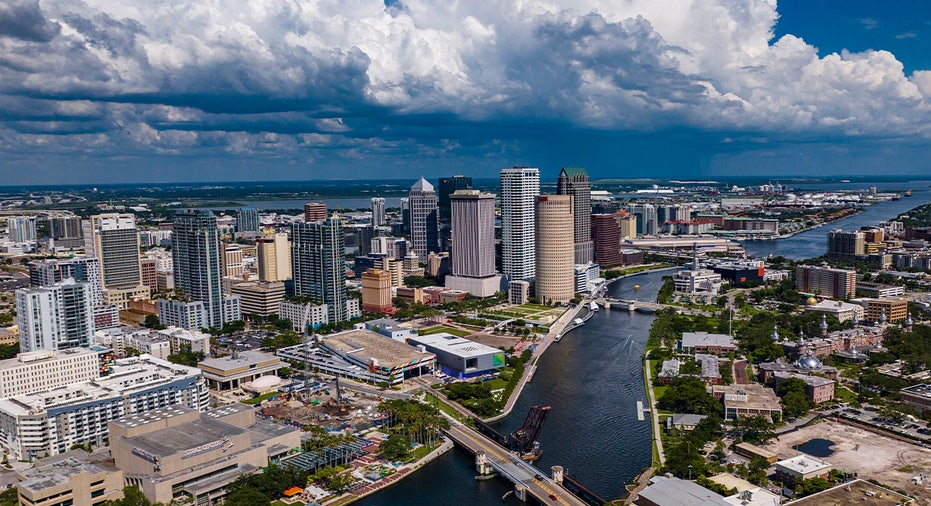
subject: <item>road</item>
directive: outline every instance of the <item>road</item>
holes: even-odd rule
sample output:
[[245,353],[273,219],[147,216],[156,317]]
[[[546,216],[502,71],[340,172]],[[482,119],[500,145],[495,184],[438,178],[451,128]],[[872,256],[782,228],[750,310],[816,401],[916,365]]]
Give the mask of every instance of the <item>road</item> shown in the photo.
[[547,477],[531,464],[524,461],[517,455],[506,450],[469,427],[451,418],[448,432],[449,436],[476,453],[485,453],[492,467],[515,484],[521,484],[527,488],[528,492],[544,504],[582,506],[587,505],[564,488]]

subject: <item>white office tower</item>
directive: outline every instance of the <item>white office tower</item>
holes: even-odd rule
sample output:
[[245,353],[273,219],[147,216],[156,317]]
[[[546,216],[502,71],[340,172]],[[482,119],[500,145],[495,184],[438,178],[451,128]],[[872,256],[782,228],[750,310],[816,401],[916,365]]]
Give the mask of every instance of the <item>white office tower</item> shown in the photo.
[[75,281],[71,278],[47,287],[19,289],[15,292],[21,351],[28,352],[47,350],[52,351],[91,346],[95,330],[93,304],[95,287],[89,283]]
[[538,168],[514,167],[503,169],[500,174],[500,200],[502,235],[502,261],[501,272],[509,280],[533,280],[535,273],[535,199],[540,193],[540,177]]
[[84,224],[85,254],[100,258],[103,288],[127,288],[141,286],[141,271],[139,238],[133,214],[104,214],[92,216]]
[[380,197],[371,198],[372,225],[375,227],[383,226],[386,222],[385,215],[385,199]]
[[451,214],[451,274],[445,278],[446,287],[466,291],[478,297],[488,297],[494,295],[501,287],[501,276],[496,274],[494,254],[494,221],[495,217],[494,194],[484,193],[477,190],[457,190],[450,196]]
[[439,251],[438,198],[433,186],[422,177],[410,189],[408,199],[410,214],[410,231],[412,246],[411,251],[417,255],[421,261],[425,261],[429,252]]

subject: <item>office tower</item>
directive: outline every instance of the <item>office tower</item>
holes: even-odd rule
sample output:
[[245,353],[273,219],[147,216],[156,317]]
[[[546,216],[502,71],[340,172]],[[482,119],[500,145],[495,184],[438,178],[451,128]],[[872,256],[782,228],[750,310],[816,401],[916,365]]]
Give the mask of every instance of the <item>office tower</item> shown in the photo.
[[142,284],[150,288],[152,292],[157,291],[158,283],[158,266],[159,260],[156,258],[142,258],[140,262]]
[[16,243],[35,242],[37,239],[37,233],[36,218],[31,216],[12,216],[7,218],[7,232],[9,236],[9,241]]
[[455,191],[472,189],[472,178],[460,175],[449,177],[444,177],[439,179],[437,191],[438,203],[438,216],[440,235],[439,234],[440,246],[443,251],[448,251],[450,247],[451,213],[451,204],[450,197]]
[[236,221],[236,232],[254,232],[260,230],[258,211],[253,208],[241,208],[237,210]]
[[372,223],[373,227],[379,227],[385,225],[386,221],[385,216],[385,199],[380,197],[371,198],[371,203]]
[[495,195],[488,193],[483,193],[477,190],[458,190],[451,195],[451,275],[447,276],[445,282],[447,287],[465,291],[479,297],[493,296],[500,288],[501,276],[496,274],[495,266],[494,243]]
[[572,299],[575,293],[574,249],[574,237],[567,232],[572,229],[574,222],[574,208],[572,197],[568,195],[541,195],[536,198],[536,270],[535,287],[536,297],[545,303],[552,302],[564,302]]
[[828,255],[836,257],[841,257],[864,256],[867,254],[866,239],[866,235],[863,230],[851,231],[845,231],[839,229],[828,232],[827,236],[828,248]]
[[831,298],[851,298],[855,296],[856,288],[856,271],[804,265],[799,265],[796,269],[796,288],[801,292],[819,294]]
[[392,285],[391,274],[386,271],[378,269],[368,269],[361,275],[361,288],[362,294],[361,309],[366,312],[389,313],[393,312],[392,299]]
[[327,207],[325,203],[321,202],[312,202],[310,203],[305,203],[304,208],[304,214],[305,222],[315,222],[323,220],[327,218]]
[[83,246],[83,231],[81,218],[76,216],[58,216],[49,218],[49,235],[50,239],[54,240],[57,246],[78,247]]
[[173,225],[172,254],[175,287],[195,301],[203,301],[206,314],[205,321],[207,327],[221,328],[224,324],[223,291],[221,270],[220,249],[216,217],[209,211],[190,210],[175,215]]
[[618,210],[614,215],[616,221],[620,229],[620,237],[622,240],[631,239],[635,239],[637,236],[637,217],[634,215],[622,210]]
[[400,206],[402,222],[401,225],[401,233],[405,235],[409,234],[411,229],[411,225],[410,204],[408,197],[404,197],[400,199]]
[[30,287],[47,287],[63,281],[72,277],[75,281],[90,283],[93,287],[90,295],[93,307],[103,304],[101,276],[99,259],[95,257],[75,257],[68,259],[48,259],[32,261],[29,265],[30,275]]
[[651,204],[630,204],[628,211],[636,217],[637,235],[657,235],[659,231],[659,226],[656,208]]
[[292,245],[292,270],[295,294],[308,296],[318,303],[327,304],[329,322],[334,323],[348,320],[346,300],[344,237],[342,224],[339,217],[333,216],[322,221],[303,223],[292,223],[291,233]]
[[257,240],[256,247],[259,280],[269,282],[291,280],[291,251],[289,239],[287,233],[277,233],[271,238]]
[[593,214],[591,217],[591,231],[594,249],[594,259],[601,267],[613,267],[621,264],[620,245],[620,227],[613,214]]
[[233,244],[224,244],[220,247],[222,252],[221,259],[221,267],[223,277],[229,277],[242,278],[244,271],[243,252],[239,244],[231,243]]
[[501,272],[509,280],[532,280],[535,275],[535,198],[540,192],[540,180],[538,168],[514,167],[503,169],[500,174],[500,190],[502,263]]
[[392,286],[396,288],[404,286],[403,281],[403,261],[395,258],[387,257],[382,257],[380,258],[376,258],[373,263],[373,267],[390,273]]
[[410,225],[412,246],[411,251],[417,254],[421,261],[425,261],[428,253],[432,251],[438,251],[438,219],[437,196],[433,186],[422,177],[414,184],[409,192]]
[[591,229],[591,186],[588,174],[584,168],[562,168],[557,180],[557,195],[570,195],[573,199],[574,211],[574,223],[573,227],[575,264],[586,264],[593,261]]
[[85,282],[77,282],[70,278],[47,287],[19,289],[15,292],[18,325],[20,332],[20,347],[22,352],[45,350],[53,351],[79,347],[87,347],[92,344],[95,330],[93,311],[93,294],[96,289],[92,284]]
[[126,288],[141,286],[140,247],[134,214],[104,214],[91,216],[84,224],[85,253],[89,256],[94,256],[100,259],[103,288]]

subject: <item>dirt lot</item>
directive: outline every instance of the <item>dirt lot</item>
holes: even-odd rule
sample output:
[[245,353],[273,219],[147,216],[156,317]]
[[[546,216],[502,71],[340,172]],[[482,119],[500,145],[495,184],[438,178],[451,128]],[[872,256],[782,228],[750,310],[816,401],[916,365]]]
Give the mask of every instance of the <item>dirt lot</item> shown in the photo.
[[498,336],[490,334],[481,333],[477,333],[468,336],[467,339],[489,346],[496,348],[502,347],[507,348],[517,345],[520,341],[520,338],[511,336]]
[[[931,505],[931,450],[883,436],[857,428],[833,422],[824,422],[781,436],[763,447],[777,453],[782,460],[797,454],[793,447],[815,438],[823,438],[836,442],[832,447],[833,454],[823,459],[838,469],[858,473],[859,477],[865,479],[874,479],[917,498],[918,505]],[[925,483],[917,486],[911,480],[913,476],[924,475]]]

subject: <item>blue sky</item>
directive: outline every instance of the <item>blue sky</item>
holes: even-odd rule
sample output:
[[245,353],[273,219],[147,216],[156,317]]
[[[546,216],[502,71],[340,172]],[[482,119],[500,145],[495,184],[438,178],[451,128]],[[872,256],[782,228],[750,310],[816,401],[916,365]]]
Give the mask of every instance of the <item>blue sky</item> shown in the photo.
[[444,2],[419,0],[273,0],[230,2],[124,0],[14,0],[0,4],[0,176],[5,184],[78,183],[434,177],[456,173],[492,178],[505,165],[532,165],[555,177],[560,165],[583,166],[596,178],[803,175],[923,174],[931,173],[931,2],[838,0],[779,2],[772,0],[553,0]]

